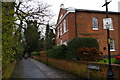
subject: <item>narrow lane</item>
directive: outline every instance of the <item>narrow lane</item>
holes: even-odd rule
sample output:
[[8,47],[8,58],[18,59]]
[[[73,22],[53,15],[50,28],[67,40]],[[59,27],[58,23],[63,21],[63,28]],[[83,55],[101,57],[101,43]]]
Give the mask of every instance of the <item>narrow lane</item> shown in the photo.
[[22,59],[16,66],[14,72],[12,76],[12,78],[52,78],[50,79],[55,78],[78,78],[80,77],[71,74],[67,72],[65,72],[61,70],[55,68],[40,62],[36,60],[30,59]]
[[47,76],[40,71],[39,68],[36,67],[35,64],[32,63],[30,59],[22,59],[16,66],[14,72],[12,76],[12,78],[46,78]]

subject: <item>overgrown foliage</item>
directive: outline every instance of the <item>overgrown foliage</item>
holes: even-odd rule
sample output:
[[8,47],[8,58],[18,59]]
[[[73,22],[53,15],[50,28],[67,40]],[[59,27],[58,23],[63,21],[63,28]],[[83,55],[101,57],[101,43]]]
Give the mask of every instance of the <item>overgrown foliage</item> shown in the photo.
[[16,24],[14,22],[16,18],[14,16],[15,13],[14,10],[15,3],[13,2],[8,3],[10,2],[3,2],[2,5],[2,67],[5,67],[8,63],[9,65],[10,61],[15,60],[20,58],[24,50],[23,45],[21,41],[21,36],[18,36],[22,33],[19,31],[18,32],[18,27],[16,30]]
[[97,48],[95,49],[99,50],[99,42],[98,44],[97,39],[93,38],[85,37],[77,37],[79,38],[75,38],[69,41],[68,44],[68,48],[67,59],[71,59],[74,60],[78,59],[78,58],[76,54],[76,50],[80,48]]
[[66,58],[67,48],[65,45],[60,45],[62,46],[57,46],[47,52],[47,56],[49,57],[61,59],[65,59]]

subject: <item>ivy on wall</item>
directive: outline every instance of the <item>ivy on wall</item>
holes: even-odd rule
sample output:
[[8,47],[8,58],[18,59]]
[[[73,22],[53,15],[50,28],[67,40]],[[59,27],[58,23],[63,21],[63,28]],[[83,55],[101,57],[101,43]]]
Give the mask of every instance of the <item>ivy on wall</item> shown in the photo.
[[[14,16],[15,10],[14,12],[14,7],[15,3],[13,2],[3,2],[2,5],[2,67],[4,67],[12,61],[17,59],[21,56],[24,49],[22,44],[21,40],[17,39],[21,36],[15,36],[14,34],[16,30],[16,26],[15,21],[16,18]],[[16,34],[21,34],[21,32],[20,32]]]

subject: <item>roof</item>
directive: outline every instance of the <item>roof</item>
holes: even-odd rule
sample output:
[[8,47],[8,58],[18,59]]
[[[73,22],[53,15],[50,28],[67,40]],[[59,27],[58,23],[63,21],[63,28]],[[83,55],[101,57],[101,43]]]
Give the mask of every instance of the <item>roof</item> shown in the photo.
[[[75,9],[76,12],[86,12],[99,13],[106,13],[106,11],[93,10],[80,9]],[[110,14],[120,14],[120,12],[115,12],[109,11]]]

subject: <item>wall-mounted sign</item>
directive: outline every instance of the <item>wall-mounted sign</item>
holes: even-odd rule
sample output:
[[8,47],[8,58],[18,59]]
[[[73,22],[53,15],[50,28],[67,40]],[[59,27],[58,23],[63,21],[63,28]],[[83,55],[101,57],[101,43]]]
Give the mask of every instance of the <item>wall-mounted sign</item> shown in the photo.
[[88,65],[89,70],[90,69],[99,70],[100,69],[99,66],[93,65]]
[[103,28],[106,29],[113,29],[112,19],[110,18],[104,18],[103,21]]

